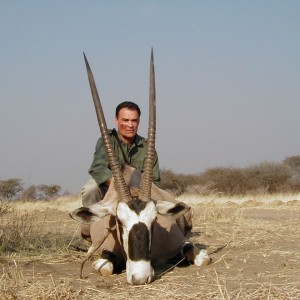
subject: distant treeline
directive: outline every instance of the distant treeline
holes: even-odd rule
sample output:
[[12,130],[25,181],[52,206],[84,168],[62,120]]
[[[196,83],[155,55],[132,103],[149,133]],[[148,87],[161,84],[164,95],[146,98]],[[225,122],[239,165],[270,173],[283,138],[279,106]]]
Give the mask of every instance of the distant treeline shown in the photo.
[[243,168],[219,167],[207,169],[205,172],[195,175],[177,174],[170,170],[162,170],[161,175],[162,179],[161,188],[168,190],[178,195],[185,193],[190,193],[202,195],[216,194],[229,195],[259,194],[266,193],[295,193],[300,192],[300,156],[290,156],[279,163],[271,162],[265,162],[255,165]]
[[18,178],[12,178],[5,180],[0,180],[0,200],[28,200],[26,199],[35,200],[47,200],[55,198],[59,196],[61,191],[61,186],[57,185],[32,185],[24,189],[24,184],[22,180]]
[[[185,193],[191,193],[201,195],[217,194],[228,195],[263,194],[264,193],[296,193],[300,192],[300,156],[290,156],[279,163],[271,162],[265,162],[244,168],[219,167],[207,169],[205,172],[194,175],[177,174],[170,170],[165,169],[161,171],[161,188],[169,191],[177,195]],[[6,199],[11,200],[22,199],[48,200],[59,196],[62,189],[60,185],[32,185],[25,188],[21,179],[13,178],[12,179],[0,180],[0,199]]]

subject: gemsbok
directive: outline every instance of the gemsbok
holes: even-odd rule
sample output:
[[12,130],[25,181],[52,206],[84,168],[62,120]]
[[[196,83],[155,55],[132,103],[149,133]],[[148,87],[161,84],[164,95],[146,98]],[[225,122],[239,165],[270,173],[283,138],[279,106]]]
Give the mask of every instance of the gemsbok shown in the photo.
[[163,265],[171,259],[179,256],[198,266],[203,266],[211,262],[206,249],[198,249],[185,235],[192,229],[192,214],[189,206],[182,202],[177,201],[171,194],[157,187],[152,181],[152,169],[155,150],[156,120],[156,104],[153,50],[151,50],[150,69],[149,114],[149,121],[147,147],[143,173],[130,166],[120,164],[113,149],[93,75],[85,54],[84,57],[90,86],[102,137],[113,175],[113,179],[105,196],[101,201],[88,207],[81,207],[70,213],[72,218],[82,223],[82,236],[92,242],[88,252],[88,259],[96,250],[101,256],[94,264],[95,269],[102,275],[110,275],[119,270],[126,268],[127,280],[129,284],[139,285],[152,282],[156,278],[154,268]]

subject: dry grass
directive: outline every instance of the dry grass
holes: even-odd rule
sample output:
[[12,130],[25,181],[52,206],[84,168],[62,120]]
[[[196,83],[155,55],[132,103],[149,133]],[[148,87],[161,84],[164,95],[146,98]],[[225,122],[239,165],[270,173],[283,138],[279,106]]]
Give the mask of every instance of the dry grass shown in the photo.
[[2,277],[1,278],[1,286],[0,295],[1,299],[43,299],[54,299],[52,300],[63,299],[70,300],[77,299],[80,294],[81,290],[74,290],[70,284],[68,279],[63,279],[57,282],[51,275],[49,279],[44,283],[36,280],[33,268],[32,274],[28,276],[23,273],[21,267],[13,260],[14,264],[8,265],[4,268]]
[[54,200],[42,201],[43,200],[32,201],[26,200],[28,201],[19,201],[15,203],[14,209],[21,212],[22,212],[45,211],[51,209],[53,209],[66,212],[73,210],[81,206],[81,199],[78,194],[75,196],[65,196],[58,198]]
[[[243,202],[236,198],[229,198],[220,201],[193,198],[194,227],[191,239],[196,243],[206,245],[213,260],[212,264],[202,269],[192,266],[180,265],[151,284],[143,286],[128,286],[124,273],[107,277],[101,277],[92,271],[90,264],[86,264],[83,279],[79,279],[80,261],[86,256],[83,252],[75,251],[74,247],[87,249],[87,245],[81,241],[77,224],[67,216],[68,211],[79,206],[78,198],[63,198],[49,202],[15,202],[13,210],[4,214],[0,222],[0,261],[2,269],[0,273],[0,299],[139,299],[276,299],[280,300],[291,299],[300,299],[300,246],[299,242],[300,230],[300,216],[299,195],[278,195],[270,197],[243,198]],[[164,270],[157,270],[158,274]]]
[[11,210],[12,210],[13,204],[11,203],[12,202],[4,199],[0,199],[0,216],[5,214]]
[[228,196],[220,194],[212,194],[205,196],[200,196],[196,194],[185,194],[181,195],[178,199],[183,202],[196,205],[201,203],[208,204],[226,204],[231,203],[240,204],[244,204],[248,202],[253,202],[257,206],[271,205],[275,203],[280,204],[294,203],[300,205],[300,194],[285,194],[277,193],[275,194],[266,194],[250,195],[232,196]]

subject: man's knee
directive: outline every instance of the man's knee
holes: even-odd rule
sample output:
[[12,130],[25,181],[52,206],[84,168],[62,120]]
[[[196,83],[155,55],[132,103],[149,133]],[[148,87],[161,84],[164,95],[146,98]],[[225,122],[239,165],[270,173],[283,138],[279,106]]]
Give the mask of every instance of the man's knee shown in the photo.
[[101,191],[98,185],[94,179],[92,178],[87,181],[87,182],[82,188],[81,193],[82,203],[84,207],[87,207],[98,202],[99,201],[103,198],[102,195]]

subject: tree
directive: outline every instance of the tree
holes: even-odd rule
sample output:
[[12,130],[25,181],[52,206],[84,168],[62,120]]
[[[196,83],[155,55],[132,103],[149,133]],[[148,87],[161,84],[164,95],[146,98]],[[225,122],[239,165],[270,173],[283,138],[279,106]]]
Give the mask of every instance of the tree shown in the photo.
[[47,199],[45,200],[51,199],[58,196],[60,191],[61,191],[61,186],[57,185],[39,185],[38,187],[40,194],[39,198],[42,199]]
[[296,192],[300,191],[300,156],[289,156],[291,157],[287,157],[283,162],[283,164],[287,165],[290,169],[290,174],[291,172],[290,179],[290,185],[291,191]]
[[34,200],[38,199],[38,189],[36,185],[32,185],[22,191],[21,196],[20,194],[19,199],[25,200],[30,199]]
[[17,196],[17,194],[23,190],[23,184],[21,179],[16,178],[12,178],[12,179],[5,180],[1,180],[0,183],[0,198],[3,199],[11,200]]
[[298,169],[299,171],[300,167],[300,156],[292,156],[285,158],[283,162],[283,163],[288,165],[294,169]]
[[161,170],[161,188],[165,190],[167,190],[178,196],[184,193],[189,185],[193,185],[197,183],[198,177],[197,175],[192,175],[176,174],[172,171],[168,169],[165,169]]

